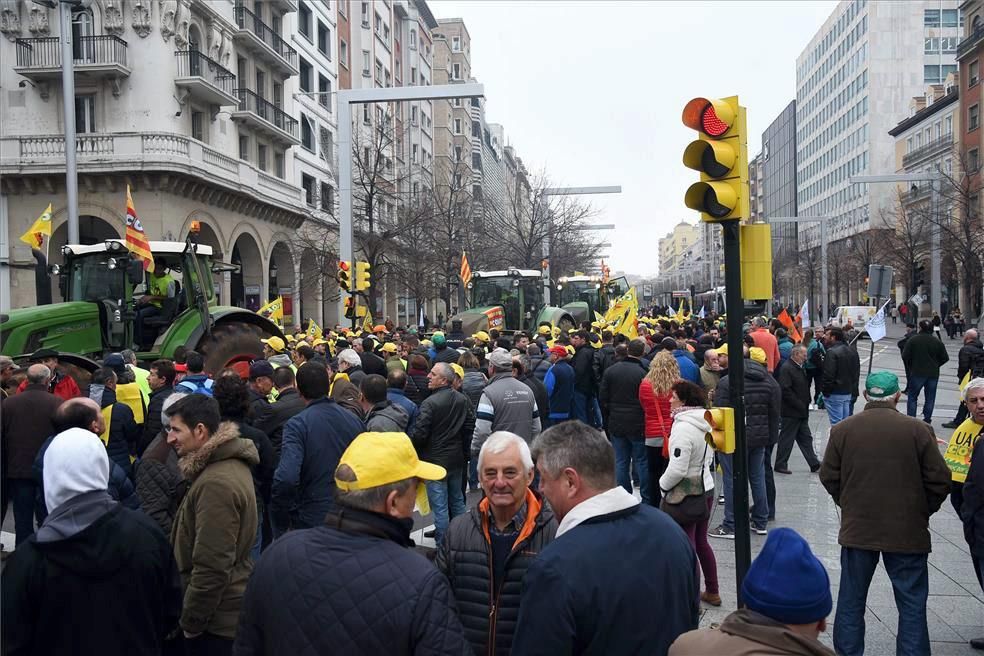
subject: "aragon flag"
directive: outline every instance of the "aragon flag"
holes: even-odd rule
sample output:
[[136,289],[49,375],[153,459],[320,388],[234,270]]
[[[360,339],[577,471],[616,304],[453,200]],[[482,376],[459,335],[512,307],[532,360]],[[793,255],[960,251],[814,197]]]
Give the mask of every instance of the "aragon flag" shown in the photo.
[[127,185],[126,194],[126,231],[125,242],[128,250],[142,260],[144,271],[154,272],[154,261],[149,242],[146,237],[141,223],[136,213],[131,194],[129,185]]

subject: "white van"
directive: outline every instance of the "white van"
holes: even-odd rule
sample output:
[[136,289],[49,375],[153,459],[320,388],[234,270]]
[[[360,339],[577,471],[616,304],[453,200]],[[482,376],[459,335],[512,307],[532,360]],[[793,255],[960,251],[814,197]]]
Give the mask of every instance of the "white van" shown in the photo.
[[862,330],[870,318],[876,315],[878,308],[871,306],[840,306],[836,308],[834,313],[828,325],[844,328],[849,320],[855,329]]

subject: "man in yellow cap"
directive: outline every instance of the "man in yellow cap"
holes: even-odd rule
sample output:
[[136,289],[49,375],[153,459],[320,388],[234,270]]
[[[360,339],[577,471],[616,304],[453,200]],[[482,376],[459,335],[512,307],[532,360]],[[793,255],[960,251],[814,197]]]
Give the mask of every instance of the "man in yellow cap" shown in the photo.
[[287,352],[285,340],[277,336],[273,336],[269,338],[260,340],[263,344],[263,350],[264,358],[270,362],[275,368],[283,366],[290,366],[292,363],[290,356]]
[[475,348],[487,350],[489,344],[491,340],[490,335],[485,331],[479,331],[472,335],[472,337],[475,341]]
[[406,361],[400,358],[399,349],[395,343],[391,342],[386,342],[379,348],[385,361],[387,375],[393,371],[406,369]]
[[442,466],[420,461],[410,440],[404,433],[361,433],[345,450],[335,471],[338,508],[328,513],[322,524],[309,530],[296,532],[273,543],[255,569],[246,592],[236,645],[244,653],[330,653],[407,655],[424,653],[461,654],[470,652],[446,577],[412,548],[413,508],[423,489],[421,482],[442,480],[448,474]]

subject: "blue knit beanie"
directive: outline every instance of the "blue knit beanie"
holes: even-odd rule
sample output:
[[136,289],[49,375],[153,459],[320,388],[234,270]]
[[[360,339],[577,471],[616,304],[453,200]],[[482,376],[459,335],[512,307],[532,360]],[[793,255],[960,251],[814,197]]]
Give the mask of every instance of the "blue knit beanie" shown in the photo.
[[784,624],[792,625],[813,623],[825,618],[831,613],[832,605],[829,577],[822,563],[815,557],[806,541],[791,528],[778,528],[772,530],[760,554],[752,563],[742,585],[742,599],[748,608]]

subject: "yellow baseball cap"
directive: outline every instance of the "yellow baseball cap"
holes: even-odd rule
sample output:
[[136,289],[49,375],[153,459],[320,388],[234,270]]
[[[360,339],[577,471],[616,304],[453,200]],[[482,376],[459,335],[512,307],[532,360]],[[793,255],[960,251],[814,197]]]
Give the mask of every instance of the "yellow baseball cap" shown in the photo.
[[405,433],[389,432],[363,432],[350,443],[339,460],[339,466],[347,465],[355,474],[356,481],[342,481],[336,477],[335,481],[338,488],[345,491],[364,490],[411,478],[416,478],[426,481],[436,481],[444,479],[448,474],[445,468],[431,463],[420,461],[410,439]]
[[487,343],[491,339],[489,334],[484,331],[480,331],[472,335],[473,338]]
[[314,340],[312,346],[325,345],[329,343],[329,342],[322,338],[319,338]]
[[268,346],[276,352],[280,353],[285,351],[286,347],[285,341],[281,338],[276,336],[274,336],[267,339],[261,339],[260,341]]
[[464,370],[462,366],[456,363],[450,363],[450,367],[452,368],[458,377],[463,380],[464,376]]
[[551,334],[551,327],[546,325],[541,325],[538,329],[538,334],[543,335],[547,335]]
[[760,364],[765,365],[767,362],[767,357],[766,353],[762,348],[758,347],[751,347],[749,350],[749,355],[750,359]]
[[396,353],[398,349],[397,348],[396,344],[391,342],[387,342],[381,346],[381,351],[388,353]]
[[718,354],[728,355],[728,344],[726,343],[724,344],[723,344],[719,347],[715,349]]

